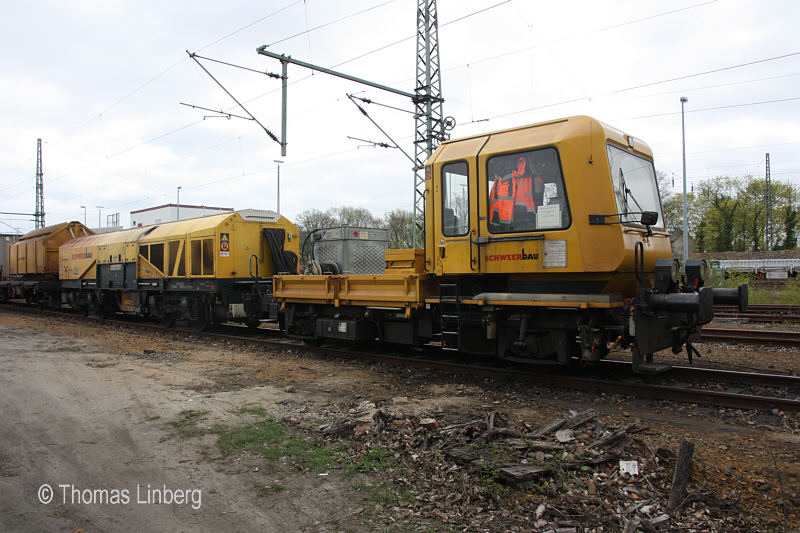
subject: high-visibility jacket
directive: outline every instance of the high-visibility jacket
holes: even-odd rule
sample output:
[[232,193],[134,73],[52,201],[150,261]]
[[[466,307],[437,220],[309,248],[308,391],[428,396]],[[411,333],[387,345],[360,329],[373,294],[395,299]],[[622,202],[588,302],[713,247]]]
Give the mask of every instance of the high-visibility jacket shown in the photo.
[[513,212],[515,193],[514,187],[515,181],[510,174],[502,178],[496,175],[489,196],[489,218],[490,222],[501,222],[510,223],[513,218]]
[[523,207],[528,211],[533,213],[536,209],[534,199],[533,182],[535,178],[540,184],[543,180],[539,177],[534,178],[530,173],[526,171],[526,164],[527,160],[523,157],[519,157],[517,169],[512,171],[512,176],[515,180],[516,184],[515,191],[515,205]]

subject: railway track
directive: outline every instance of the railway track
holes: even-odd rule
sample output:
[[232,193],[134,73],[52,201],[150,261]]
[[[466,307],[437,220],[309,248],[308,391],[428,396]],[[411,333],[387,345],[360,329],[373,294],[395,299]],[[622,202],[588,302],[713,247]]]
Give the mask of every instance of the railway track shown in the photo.
[[750,323],[800,323],[800,315],[791,314],[769,313],[748,313],[730,312],[715,312],[714,317],[716,319],[732,319],[745,320]]
[[719,305],[714,307],[714,318],[727,319],[745,320],[750,323],[800,323],[800,306],[796,305],[781,305],[755,304],[749,306],[747,312],[739,312],[735,306],[725,306]]
[[[750,304],[748,307],[748,313],[763,313],[786,314],[800,314],[800,305],[784,304]],[[732,305],[714,305],[715,312],[729,313],[737,311],[737,307]]]
[[701,340],[703,342],[744,343],[745,344],[757,344],[779,346],[792,346],[796,347],[800,346],[800,331],[787,331],[744,329],[720,328],[713,328],[705,327],[702,329]]
[[[495,366],[442,359],[442,352],[432,350],[395,354],[373,351],[366,351],[327,345],[309,346],[297,341],[276,336],[280,331],[261,328],[255,331],[236,326],[224,326],[215,331],[199,332],[187,329],[168,328],[150,323],[112,320],[104,322],[117,327],[154,333],[186,335],[200,339],[209,339],[276,350],[291,348],[324,356],[435,370],[444,372],[509,380],[559,388],[599,393],[630,395],[644,398],[748,409],[800,411],[800,377],[774,374],[748,373],[684,367],[675,367],[665,375],[650,377],[633,376],[629,363],[604,361],[598,366],[610,368],[614,378],[592,376],[585,373],[567,375],[559,371],[543,371],[517,366]],[[701,385],[709,382],[764,387],[773,395],[736,390],[719,391]],[[35,311],[35,313],[52,314],[81,321],[85,318],[51,311]],[[677,383],[662,384],[665,379]]]

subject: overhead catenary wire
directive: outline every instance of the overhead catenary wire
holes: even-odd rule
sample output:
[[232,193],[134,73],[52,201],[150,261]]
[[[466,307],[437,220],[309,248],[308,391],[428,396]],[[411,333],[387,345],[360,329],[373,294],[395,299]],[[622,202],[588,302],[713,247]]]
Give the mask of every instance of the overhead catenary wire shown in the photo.
[[180,104],[194,109],[198,109],[216,113],[229,119],[232,117],[239,118],[247,120],[254,120],[253,118],[249,117],[242,116],[220,110],[217,110],[196,105],[180,102]]
[[[161,138],[167,135],[169,135],[178,131],[180,131],[180,129],[176,130],[173,130],[164,135],[157,137],[151,140],[157,140],[155,139]],[[313,31],[314,28],[311,28],[307,31]],[[135,146],[139,147],[137,146],[141,146],[145,143],[137,145]],[[294,2],[292,5],[296,4],[298,2]],[[623,25],[621,24],[617,25],[615,26],[618,26]],[[632,20],[631,23],[633,22]],[[694,7],[693,5],[692,7]],[[126,149],[125,151],[127,151]],[[185,58],[184,59],[185,61]]]
[[490,120],[507,117],[567,104],[575,103],[586,100],[591,100],[598,97],[621,93],[631,91],[638,89],[706,75],[720,72],[788,58],[800,55],[800,51],[771,57],[710,70],[665,79],[594,94],[582,96],[560,101],[523,109],[516,110],[488,117]]
[[348,94],[347,96],[351,101],[368,120],[370,120],[377,129],[381,131],[381,133],[391,141],[393,145],[415,165],[414,159],[384,130],[374,119],[373,120],[363,107],[358,104],[352,96],[353,95]]
[[359,148],[363,146],[368,146],[384,148],[398,148],[395,146],[389,145],[388,143],[377,141],[373,141],[352,136],[347,136],[348,139],[355,140],[360,142],[367,143],[366,145],[359,146]]
[[229,97],[237,103],[239,107],[245,111],[266,133],[270,138],[280,145],[282,144],[280,140],[250,112],[247,108],[226,89],[200,62],[197,58],[196,55],[191,53],[187,49],[186,53],[210,76]]
[[294,0],[294,1],[281,8],[255,20],[243,26],[208,44],[197,49],[202,50],[210,47],[239,33],[244,30],[249,28],[288,9],[291,7],[305,0]]
[[382,3],[372,6],[351,14],[339,18],[319,25],[280,39],[272,42],[267,46],[273,46],[287,41],[300,36],[306,35],[312,32],[342,21],[346,20],[394,2],[396,0],[388,0]]
[[[107,156],[106,159],[114,157],[151,143],[155,141],[183,130],[189,127],[202,123],[202,119],[185,125],[155,137],[149,139],[141,143],[132,146]],[[416,34],[408,37],[374,49],[358,56],[348,59],[333,66],[332,69],[351,62],[352,62],[400,43],[415,38]],[[440,28],[444,27],[480,14],[510,2],[512,0],[505,0],[498,3],[478,10],[439,25]],[[162,75],[187,59],[188,58],[183,58],[181,61],[176,63],[146,82],[123,98],[113,104],[116,105],[131,96]],[[226,64],[230,66],[247,70],[251,70],[260,74],[267,74],[265,72],[233,64],[227,63],[209,58],[203,58],[216,62]],[[267,92],[245,101],[244,103],[250,103],[267,95],[273,93],[278,89]],[[227,36],[200,48],[201,49],[206,48],[250,26],[245,26]],[[95,115],[68,135],[81,128],[99,116],[100,115]],[[311,78],[310,75],[294,81],[290,84],[295,84]],[[274,140],[280,144],[276,137],[259,123],[259,124]],[[257,22],[275,14],[282,10],[279,10],[250,24],[251,25]],[[98,162],[94,165],[91,165],[87,167],[83,167],[74,172],[78,172],[102,162]],[[201,64],[200,67],[206,70]],[[63,137],[58,142],[67,137]],[[307,31],[313,31],[313,28]],[[204,56],[196,56],[200,58]],[[67,177],[63,175],[59,177]],[[190,58],[191,56],[187,50]],[[238,105],[242,108],[241,104]],[[108,110],[108,107],[104,112]],[[387,4],[385,3],[380,6]]]
[[[787,102],[800,100],[800,97],[793,97],[789,98],[779,99],[765,101],[744,103],[735,104],[696,109],[690,109],[685,111],[686,114],[693,113],[713,111],[735,108],[770,104]],[[676,112],[672,112],[648,115],[644,115],[632,117],[619,118],[615,119],[620,121],[625,120],[634,120],[646,118],[655,118],[667,116],[680,115],[680,111]]]
[[367,104],[372,104],[383,107],[403,112],[413,115],[415,112],[411,110],[406,109],[377,102],[369,98],[364,97],[360,97],[350,94],[349,93],[348,97],[356,99],[363,102]]
[[[139,92],[187,60],[186,56],[182,58],[156,74],[126,94],[98,113],[94,115],[60,138],[55,142],[61,142],[90,123],[126,100]],[[253,21],[217,39],[198,48],[198,52],[204,50],[286,10],[295,5],[305,0],[295,0],[287,5]],[[309,33],[386,5],[396,0],[389,0],[377,5],[340,18],[277,41],[274,44],[288,40],[297,36]]]

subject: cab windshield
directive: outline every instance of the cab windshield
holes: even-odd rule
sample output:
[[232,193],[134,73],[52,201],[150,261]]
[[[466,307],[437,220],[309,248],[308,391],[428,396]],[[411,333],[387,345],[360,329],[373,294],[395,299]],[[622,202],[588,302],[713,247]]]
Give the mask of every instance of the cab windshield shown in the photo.
[[646,210],[658,213],[658,220],[654,227],[663,228],[663,215],[652,161],[621,149],[609,144],[607,148],[610,170],[620,223],[631,225],[640,225],[641,214]]

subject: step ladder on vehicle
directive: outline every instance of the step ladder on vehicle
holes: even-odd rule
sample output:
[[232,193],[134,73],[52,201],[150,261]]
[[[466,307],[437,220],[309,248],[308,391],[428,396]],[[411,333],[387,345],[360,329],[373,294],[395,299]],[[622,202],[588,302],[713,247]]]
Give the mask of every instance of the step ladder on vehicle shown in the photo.
[[461,333],[460,304],[458,292],[458,285],[455,283],[440,283],[440,290],[441,330],[441,345],[443,350],[456,351],[461,350]]

